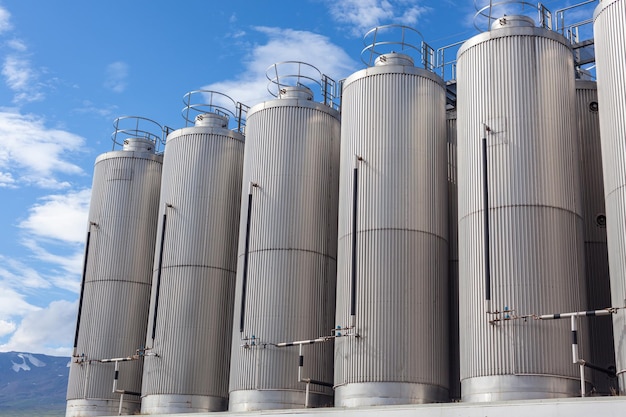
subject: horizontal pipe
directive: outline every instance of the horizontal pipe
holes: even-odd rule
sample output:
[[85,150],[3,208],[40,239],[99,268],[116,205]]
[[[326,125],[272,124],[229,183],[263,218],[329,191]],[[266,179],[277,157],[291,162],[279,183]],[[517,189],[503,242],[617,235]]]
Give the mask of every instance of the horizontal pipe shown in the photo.
[[582,317],[586,316],[590,317],[597,316],[606,316],[610,315],[614,313],[616,309],[614,308],[606,308],[608,309],[595,310],[575,312],[565,313],[550,314],[537,316],[537,319],[546,320],[566,318],[575,317]]
[[301,345],[320,343],[326,342],[335,338],[335,336],[325,336],[315,339],[305,340],[301,341],[287,342],[283,342],[275,344],[276,347],[287,347]]
[[130,391],[124,390],[115,390],[114,393],[123,394],[131,395],[136,396],[140,396],[143,395],[139,392]]
[[131,357],[122,357],[120,358],[103,359],[97,361],[103,363],[121,362],[137,360],[139,358]]
[[601,372],[607,375],[612,378],[616,378],[616,374],[615,370],[604,368],[600,366],[593,364],[583,360],[580,360],[579,363],[580,364],[591,369]]

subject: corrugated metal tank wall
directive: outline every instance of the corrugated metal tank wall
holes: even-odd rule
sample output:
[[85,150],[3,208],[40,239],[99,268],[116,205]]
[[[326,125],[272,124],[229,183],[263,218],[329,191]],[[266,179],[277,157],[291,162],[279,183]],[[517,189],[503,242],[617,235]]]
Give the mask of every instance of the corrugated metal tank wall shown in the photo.
[[[597,90],[596,82],[576,80],[576,93],[579,149],[581,166],[581,186],[583,209],[586,280],[588,310],[596,310],[611,307],[611,296],[610,289],[603,177]],[[615,366],[612,319],[608,316],[589,318],[590,352],[587,360],[593,364],[606,368]],[[599,372],[592,372],[593,382],[597,393],[607,395],[617,391],[617,380]]]
[[[131,356],[144,345],[150,294],[151,273],[157,224],[158,203],[161,179],[162,157],[154,154],[154,144],[142,139],[129,139],[125,150],[109,152],[98,156],[95,165],[89,214],[90,234],[77,352],[87,361]],[[70,372],[67,399],[67,416],[96,416],[117,414],[120,394],[113,394],[114,364],[94,362],[78,364],[73,357]],[[142,360],[120,363],[119,389],[139,392],[141,387]],[[125,396],[123,412],[131,414],[139,410],[139,397]],[[141,149],[150,146],[150,151]]]
[[[579,367],[573,364],[569,320],[515,320],[490,324],[489,319],[504,318],[504,314],[488,315],[485,300],[484,221],[481,139],[484,135],[484,123],[492,130],[487,134],[488,146],[489,195],[492,310],[514,309],[513,315],[571,312],[585,310],[584,265],[578,153],[576,139],[573,55],[565,38],[549,30],[532,27],[534,23],[507,16],[504,21],[523,25],[527,27],[502,27],[476,36],[465,43],[458,52],[457,73],[459,223],[460,339],[462,395],[463,401],[489,401],[580,396]],[[580,332],[581,356],[588,352],[585,335]]]
[[[596,9],[594,16],[595,49],[597,69],[599,111],[604,179],[604,188],[606,204],[607,237],[611,286],[612,305],[616,307],[625,307],[626,301],[626,157],[626,104],[624,100],[626,96],[626,79],[624,75],[624,67],[626,60],[626,27],[624,23],[626,12],[626,2],[617,0],[603,0]],[[623,371],[619,376],[620,394],[626,394],[626,355],[626,309],[620,309],[613,318],[617,372]]]
[[[208,112],[194,126],[176,130],[168,135],[163,165],[163,182],[161,194],[158,238],[154,267],[153,290],[146,344],[150,349],[145,359],[142,399],[142,412],[151,414],[211,411],[222,411],[227,409],[230,344],[234,290],[236,274],[236,257],[244,142],[243,134],[227,129],[227,118]],[[163,214],[167,215],[165,231],[163,235]],[[159,259],[161,241],[163,250],[161,265]],[[156,325],[153,339],[153,325]]]
[[350,325],[352,254],[353,167],[356,154],[365,160],[358,163],[358,180],[356,318],[356,329],[360,337],[342,337],[335,340],[335,406],[342,407],[448,401],[448,355],[448,196],[446,143],[445,88],[440,78],[428,71],[416,68],[410,58],[400,54],[383,55],[388,65],[378,65],[352,74],[344,83],[342,102],[342,123],[336,325]]
[[[327,106],[302,98],[310,93],[294,87],[283,98],[265,102],[249,109],[246,129],[247,145],[245,152],[239,245],[231,366],[229,410],[234,411],[305,407],[305,383],[298,381],[298,347],[277,348],[271,344],[314,338],[329,334],[334,324],[336,266],[338,177],[338,157],[340,130],[339,113]],[[332,383],[332,342],[303,346],[304,364],[302,377]],[[247,279],[243,336],[257,339],[255,346],[244,348],[239,326],[242,297],[242,285],[248,203],[248,185],[251,181],[259,185],[253,188],[249,246],[249,265]],[[332,405],[333,396],[332,389],[316,385],[310,385],[310,406]]]
[[459,351],[459,277],[458,272],[459,268],[458,261],[458,201],[457,178],[457,115],[456,110],[448,110],[446,116],[446,125],[448,168],[448,216],[449,238],[449,330],[449,373],[450,377],[449,394],[451,400],[455,401],[461,398]]

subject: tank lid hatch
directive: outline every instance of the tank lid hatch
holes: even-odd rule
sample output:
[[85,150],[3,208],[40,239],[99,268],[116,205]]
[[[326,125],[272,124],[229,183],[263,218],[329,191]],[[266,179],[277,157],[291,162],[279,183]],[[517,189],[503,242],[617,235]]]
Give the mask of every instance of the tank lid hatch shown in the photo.
[[155,143],[148,139],[142,138],[126,138],[123,143],[123,151],[147,152],[151,153],[155,153]]
[[314,95],[312,90],[305,86],[285,86],[280,89],[279,94],[279,98],[283,99],[288,98],[293,98],[305,100],[312,100]]
[[211,127],[226,128],[228,127],[229,119],[227,116],[214,113],[204,113],[198,114],[195,118],[195,127]]
[[507,15],[497,19],[492,23],[491,28],[492,30],[497,29],[508,27],[535,27],[535,21],[531,17],[520,15],[516,15],[506,16]]
[[399,53],[392,52],[385,54],[381,55],[375,59],[374,65],[377,66],[394,65],[411,66],[415,66],[413,58],[408,55]]

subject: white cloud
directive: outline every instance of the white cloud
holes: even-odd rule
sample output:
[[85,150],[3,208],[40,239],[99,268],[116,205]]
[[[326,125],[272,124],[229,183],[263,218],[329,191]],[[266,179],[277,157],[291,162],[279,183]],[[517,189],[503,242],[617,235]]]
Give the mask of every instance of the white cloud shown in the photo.
[[9,321],[0,319],[0,337],[1,337],[5,336],[14,332],[16,328],[16,324],[12,321]]
[[49,282],[39,274],[39,272],[32,268],[17,260],[0,255],[0,284],[17,289],[41,289],[48,288],[51,286]]
[[235,100],[250,105],[254,105],[271,97],[267,90],[267,79],[265,75],[267,68],[274,63],[285,61],[301,61],[315,66],[323,73],[337,80],[346,76],[356,69],[357,65],[342,48],[332,43],[327,37],[310,32],[287,29],[264,27],[258,27],[254,29],[268,37],[267,43],[254,46],[246,59],[245,71],[231,80],[213,83],[202,88],[217,91],[228,95]]
[[10,13],[5,9],[0,6],[0,34],[4,32],[6,32],[12,29],[12,26],[10,22]]
[[4,282],[0,280],[0,320],[10,321],[11,317],[17,317],[41,309],[27,302],[23,294],[19,293]]
[[426,12],[430,10],[430,8],[420,5],[421,1],[409,0],[347,0],[337,1],[331,0],[327,2],[332,18],[338,22],[347,25],[354,36],[362,36],[369,30],[377,26],[388,24],[392,24],[415,25],[420,17]]
[[46,308],[33,311],[26,314],[11,336],[7,343],[0,345],[0,351],[16,351],[54,355],[71,356],[71,349],[77,314],[77,302],[70,302],[63,300],[51,302]]
[[16,188],[16,181],[11,174],[12,173],[0,172],[0,188]]
[[105,87],[111,90],[116,93],[120,93],[124,92],[127,86],[127,81],[129,73],[129,67],[126,63],[119,61],[109,64],[106,69]]
[[0,156],[0,165],[5,181],[13,185],[17,185],[14,180],[18,177],[20,183],[34,184],[44,188],[66,188],[69,184],[57,178],[57,174],[66,174],[79,175],[83,173],[82,169],[77,165],[69,161],[69,153],[79,151],[83,146],[85,141],[82,137],[63,130],[46,128],[43,118],[32,115],[23,115],[19,113],[10,111],[0,111]]
[[17,39],[13,39],[8,41],[7,40],[7,45],[12,49],[19,52],[27,52],[27,47],[23,40]]
[[[69,255],[61,255],[52,253],[49,249],[44,248],[41,242],[35,239],[28,238],[22,240],[22,244],[30,250],[35,258],[40,261],[61,267],[66,273],[70,274],[74,277],[52,278],[47,278],[57,286],[64,289],[76,292],[76,285],[77,279],[81,271],[83,256],[83,245],[73,245],[75,249],[73,253]],[[66,245],[64,249],[67,250],[72,246]]]
[[36,204],[30,208],[28,217],[19,224],[20,227],[27,231],[30,235],[42,238],[48,238],[70,243],[83,243],[85,238],[85,233],[88,217],[88,213],[91,190],[86,189],[79,191],[72,191],[66,194],[58,194],[50,195],[40,198],[41,203]]

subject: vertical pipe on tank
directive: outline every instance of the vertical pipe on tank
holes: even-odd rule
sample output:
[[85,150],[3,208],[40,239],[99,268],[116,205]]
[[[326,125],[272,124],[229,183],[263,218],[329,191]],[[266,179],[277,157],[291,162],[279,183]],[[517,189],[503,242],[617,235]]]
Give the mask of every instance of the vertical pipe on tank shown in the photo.
[[[350,293],[353,272],[358,272],[359,282],[354,288],[358,307],[358,337],[342,337],[335,340],[335,405],[339,407],[436,402],[448,401],[448,294],[447,167],[445,117],[445,88],[442,80],[432,72],[415,67],[412,59],[404,54],[390,53],[381,55],[374,66],[351,75],[344,83],[342,98],[342,138],[340,184],[338,269],[336,324],[343,326],[351,317]],[[354,154],[368,161],[359,166],[358,181],[354,181]],[[354,215],[354,187],[358,187],[358,220]],[[355,242],[358,255],[355,266],[350,252]]]
[[[123,149],[102,154],[96,159],[89,213],[89,233],[85,256],[83,293],[75,355],[72,360],[68,387],[66,416],[71,417],[117,414],[119,407],[119,393],[111,393],[111,382],[114,377],[114,367],[102,360],[109,358],[135,354],[144,344],[148,321],[150,290],[150,266],[153,261],[156,233],[159,194],[161,178],[162,157],[155,154],[155,143],[142,137],[125,139]],[[135,360],[124,365],[122,379],[125,389],[137,393],[141,390],[142,360]],[[124,398],[123,411],[131,415],[139,410],[139,397]]]
[[[491,313],[491,272],[490,249],[490,245],[489,240],[490,236],[489,219],[489,210],[485,208],[483,217],[484,227],[483,233],[484,245],[485,281],[485,307],[487,315]],[[484,125],[484,134],[482,140],[482,171],[483,193],[483,207],[489,207],[489,199],[488,186],[489,182],[488,175],[488,159],[487,136],[488,129],[486,125]]]
[[[596,81],[576,80],[577,119],[578,123],[578,143],[580,158],[582,206],[583,210],[586,280],[587,300],[587,310],[598,310],[612,305],[611,300],[605,207],[600,130],[598,98]],[[590,340],[590,352],[586,360],[605,369],[615,367],[615,356],[612,321],[609,317],[598,316],[588,320]],[[591,372],[596,394],[609,395],[618,390],[617,379],[602,372]]]
[[[207,112],[196,115],[193,126],[175,130],[168,135],[163,164],[163,180],[159,208],[164,220],[159,231],[163,241],[163,252],[153,266],[153,292],[150,311],[155,330],[153,339],[151,333],[144,334],[150,347],[145,357],[141,412],[148,414],[158,414],[221,411],[227,409],[230,339],[233,321],[234,285],[236,270],[236,232],[238,227],[244,140],[243,134],[228,128],[229,118],[210,107]],[[224,106],[231,116],[235,112]],[[202,94],[220,94],[206,91]],[[161,286],[157,295],[156,286]],[[190,104],[188,108],[197,109]]]
[[245,306],[247,285],[249,254],[250,232],[251,223],[252,205],[253,198],[252,189],[257,185],[250,181],[248,190],[247,209],[246,221],[245,242],[243,266],[242,279],[242,289],[240,303],[240,319],[239,330],[243,337],[245,321]]
[[84,291],[86,274],[88,262],[90,242],[91,238],[91,228],[93,224],[89,223],[88,230],[86,240],[83,267],[81,283],[81,289],[79,299],[78,312],[73,348],[73,352],[72,356],[77,357],[77,351],[78,339],[80,331],[81,316],[82,312],[84,296]]
[[[457,87],[459,186],[460,341],[462,401],[487,401],[580,396],[578,368],[569,361],[567,323],[514,320],[490,324],[489,319],[503,317],[512,310],[518,315],[558,311],[577,311],[585,307],[584,267],[578,155],[575,137],[574,67],[570,44],[564,37],[546,29],[534,27],[533,20],[523,16],[509,16],[497,20],[492,30],[469,39],[459,50],[457,62]],[[480,198],[481,140],[486,125],[489,129],[488,140],[489,163],[488,202]],[[491,309],[484,305],[485,274],[488,269],[484,237],[485,211],[490,211],[491,271]],[[582,355],[587,353],[587,341],[582,333],[579,342]]]
[[[626,163],[624,159],[626,152],[626,105],[624,101],[624,91],[626,91],[626,78],[624,74],[624,64],[626,60],[626,27],[623,22],[626,11],[626,2],[618,0],[602,0],[595,10],[594,20],[595,51],[597,68],[598,96],[606,211],[607,239],[612,307],[624,307],[626,303],[626,228]],[[620,395],[626,395],[626,314],[626,309],[620,309],[613,318],[616,363],[619,382]]]
[[352,213],[352,238],[351,255],[352,259],[351,274],[350,305],[350,327],[356,327],[356,297],[357,275],[357,261],[358,257],[357,246],[358,211],[358,168],[361,158],[355,155],[353,174],[353,190]]
[[155,291],[154,300],[155,298],[154,306],[154,310],[152,324],[152,328],[151,337],[152,343],[148,346],[152,347],[153,346],[156,333],[159,301],[160,297],[161,281],[164,248],[165,242],[167,219],[167,211],[166,209],[162,216],[161,230],[159,246],[159,251],[157,272],[156,279]]

